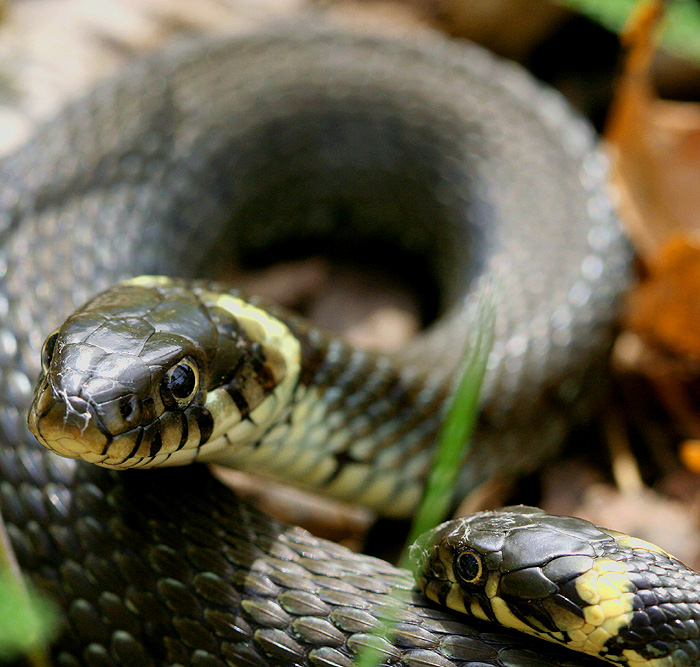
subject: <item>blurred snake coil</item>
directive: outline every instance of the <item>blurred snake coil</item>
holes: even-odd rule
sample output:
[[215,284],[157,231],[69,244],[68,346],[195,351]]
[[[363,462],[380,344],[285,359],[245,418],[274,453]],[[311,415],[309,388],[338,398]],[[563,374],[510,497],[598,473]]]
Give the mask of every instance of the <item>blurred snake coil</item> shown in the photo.
[[[392,517],[410,516],[419,499],[455,370],[472,333],[480,293],[492,289],[497,314],[496,337],[483,389],[478,429],[456,493],[463,493],[498,472],[522,473],[535,469],[556,452],[571,425],[589,414],[604,393],[603,371],[620,293],[628,282],[629,253],[605,192],[606,167],[590,127],[554,92],[477,47],[431,36],[402,40],[356,33],[311,22],[266,28],[219,41],[185,42],[141,60],[70,105],[0,166],[0,506],[18,562],[31,581],[61,606],[65,625],[52,650],[56,666],[168,665],[346,667],[364,646],[375,646],[385,664],[411,667],[593,665],[600,661],[438,608],[418,592],[409,573],[280,523],[245,504],[199,465],[126,472],[106,469],[217,460],[374,508]],[[439,296],[437,321],[401,353],[389,356],[355,349],[290,314],[186,278],[211,279],[226,263],[258,264],[284,251],[303,255],[323,248],[335,256],[387,258],[410,278],[425,274]],[[62,458],[39,445],[26,427],[34,379],[41,375],[29,424],[53,450],[85,460]],[[42,343],[78,305],[125,278],[130,281],[99,297]],[[375,635],[390,618],[396,622],[386,637]]]

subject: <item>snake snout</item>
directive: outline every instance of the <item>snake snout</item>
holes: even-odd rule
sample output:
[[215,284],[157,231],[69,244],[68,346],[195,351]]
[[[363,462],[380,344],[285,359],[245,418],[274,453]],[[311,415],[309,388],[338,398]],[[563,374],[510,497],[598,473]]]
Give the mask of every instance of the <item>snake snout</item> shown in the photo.
[[79,394],[70,394],[64,389],[57,390],[45,380],[38,390],[29,413],[28,424],[30,430],[42,445],[65,457],[78,458],[96,462],[104,458],[104,452],[109,440],[91,402]]
[[64,429],[68,431],[76,431],[80,432],[85,430],[86,423],[92,420],[92,416],[89,403],[83,398],[79,396],[68,396],[63,396],[63,412],[62,421]]
[[409,554],[410,566],[419,585],[424,590],[427,586],[440,587],[448,578],[448,573],[445,564],[437,553],[437,547],[441,544],[452,529],[450,522],[446,522],[423,533],[410,548]]

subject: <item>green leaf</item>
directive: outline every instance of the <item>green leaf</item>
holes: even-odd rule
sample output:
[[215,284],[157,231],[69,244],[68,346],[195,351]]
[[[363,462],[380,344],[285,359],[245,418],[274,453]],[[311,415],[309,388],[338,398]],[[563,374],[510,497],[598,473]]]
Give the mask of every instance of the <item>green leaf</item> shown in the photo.
[[[663,24],[660,44],[665,49],[674,54],[700,63],[700,5],[690,0],[668,0],[666,14]],[[637,0],[556,0],[561,4],[588,16],[610,30],[620,33],[635,7],[639,4]],[[595,44],[591,44],[591,49],[595,48]]]
[[0,655],[5,660],[11,660],[34,652],[47,644],[54,635],[58,625],[58,616],[52,604],[38,595],[26,592],[17,581],[14,574],[8,567],[0,571]]

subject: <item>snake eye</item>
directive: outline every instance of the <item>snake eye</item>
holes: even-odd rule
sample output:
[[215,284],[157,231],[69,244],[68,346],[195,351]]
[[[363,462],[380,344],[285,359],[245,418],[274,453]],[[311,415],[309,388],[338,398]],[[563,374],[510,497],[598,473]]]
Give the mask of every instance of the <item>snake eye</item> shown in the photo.
[[48,372],[54,352],[58,336],[58,330],[56,330],[46,339],[42,347],[41,356],[41,363],[44,374],[48,373]]
[[162,380],[161,385],[161,397],[165,406],[169,408],[177,407],[181,409],[186,407],[199,390],[199,371],[195,362],[189,357],[185,357],[167,371]]
[[482,560],[479,554],[471,550],[463,550],[454,558],[453,569],[460,583],[470,585],[477,584],[481,580],[483,573],[483,567]]

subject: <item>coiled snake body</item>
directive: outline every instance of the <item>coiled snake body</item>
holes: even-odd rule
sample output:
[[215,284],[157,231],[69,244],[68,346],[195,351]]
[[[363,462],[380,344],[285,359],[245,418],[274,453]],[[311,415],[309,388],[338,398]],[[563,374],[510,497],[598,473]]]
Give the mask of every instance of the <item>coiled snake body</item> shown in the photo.
[[[236,260],[275,245],[327,242],[344,251],[394,244],[410,261],[420,254],[442,289],[444,317],[397,360],[355,351],[282,314],[283,337],[299,348],[280,361],[261,342],[247,363],[253,378],[295,375],[284,435],[293,454],[271,445],[256,459],[234,454],[235,463],[257,470],[265,460],[269,472],[399,516],[409,514],[417,500],[453,371],[468,335],[477,293],[496,275],[497,339],[487,376],[480,429],[460,484],[467,489],[500,469],[516,472],[535,467],[558,446],[569,422],[584,410],[608,343],[616,296],[626,281],[627,254],[604,193],[604,163],[591,147],[592,135],[556,95],[534,85],[521,71],[469,46],[455,46],[434,38],[409,43],[344,33],[318,26],[295,26],[206,45],[188,45],[145,60],[70,107],[0,166],[2,223],[0,361],[2,372],[0,495],[3,515],[21,566],[65,610],[66,630],[54,649],[58,665],[347,665],[361,645],[377,643],[387,663],[411,665],[588,665],[588,661],[496,630],[468,624],[434,608],[415,591],[407,573],[281,525],[247,506],[198,467],[122,474],[54,456],[36,444],[24,424],[43,339],[76,305],[119,279],[139,274],[200,275],[216,255]],[[103,464],[152,464],[162,452],[178,463],[189,461],[220,425],[200,411],[180,420],[176,437],[164,424],[157,436],[143,428],[137,447],[119,445],[106,457],[113,434],[82,455]],[[391,586],[403,590],[398,625],[386,641],[370,634],[389,613]],[[253,413],[254,386],[239,386],[226,392],[242,420]],[[112,372],[88,374],[84,354],[72,361],[78,384],[116,379]],[[121,403],[99,423],[135,419],[135,406]],[[226,296],[213,322],[225,328],[234,296]],[[259,321],[242,327],[244,337],[268,325]],[[73,435],[83,427],[63,413]]]

